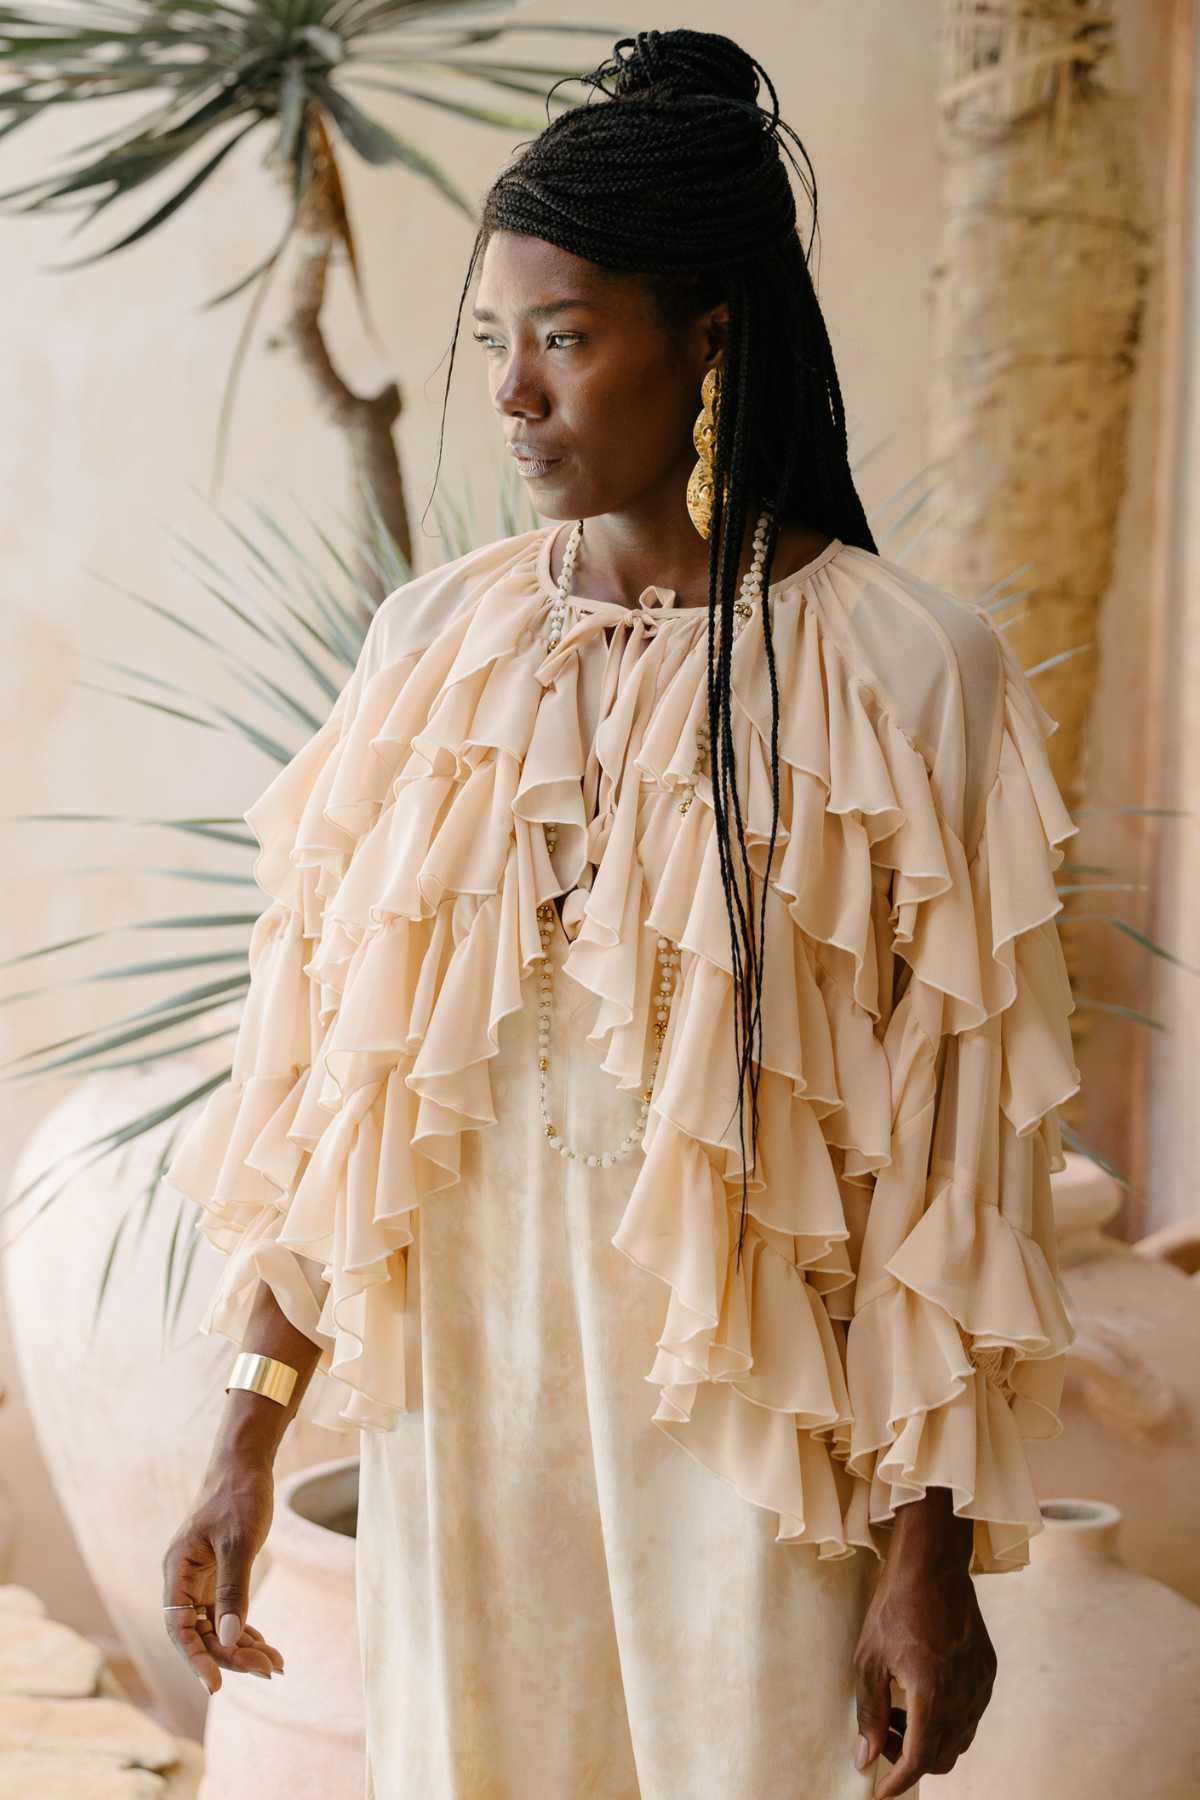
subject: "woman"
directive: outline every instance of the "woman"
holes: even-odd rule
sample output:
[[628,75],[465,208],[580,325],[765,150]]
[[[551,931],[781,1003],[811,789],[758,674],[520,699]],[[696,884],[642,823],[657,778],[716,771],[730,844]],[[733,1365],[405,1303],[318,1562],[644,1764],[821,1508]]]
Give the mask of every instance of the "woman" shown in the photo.
[[1053,874],[1073,829],[1044,753],[1051,721],[988,617],[877,555],[849,472],[838,380],[798,234],[775,91],[759,65],[726,37],[683,30],[625,38],[588,81],[608,97],[557,117],[496,181],[483,208],[475,321],[497,421],[549,524],[487,545],[406,583],[383,603],[328,721],[245,814],[263,847],[254,872],[266,895],[231,1081],[212,1095],[170,1169],[230,1262],[204,1324],[243,1348],[202,1494],[164,1558],[168,1631],[210,1690],[227,1670],[273,1676],[284,1661],[246,1619],[251,1568],[271,1520],[273,1452],[314,1376],[312,1415],[361,1426],[358,1580],[372,1795],[676,1800],[895,1797],[969,1748],[997,1671],[970,1575],[1019,1569],[1040,1522],[1021,1439],[1054,1432],[1069,1328],[1056,1279],[1049,1173],[1063,1166],[1055,1107],[1077,1089]]

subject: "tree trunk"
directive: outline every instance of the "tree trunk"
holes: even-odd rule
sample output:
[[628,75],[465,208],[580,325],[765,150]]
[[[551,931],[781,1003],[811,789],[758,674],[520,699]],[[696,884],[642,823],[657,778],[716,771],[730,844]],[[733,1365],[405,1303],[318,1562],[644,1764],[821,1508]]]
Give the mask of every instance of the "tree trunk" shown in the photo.
[[[980,602],[993,588],[1011,593],[1020,614],[1005,634],[1025,668],[1080,645],[1087,648],[1037,678],[1038,698],[1060,725],[1048,747],[1056,779],[1072,808],[1084,798],[1086,727],[1095,683],[1099,612],[1112,577],[1117,515],[1126,479],[1126,440],[1146,281],[1151,264],[1133,99],[1102,80],[1113,37],[1110,1],[944,0],[939,128],[942,169],[942,243],[933,281],[936,362],[932,400],[932,441],[943,518],[926,576],[965,598]],[[1077,1045],[1088,1035],[1090,1015],[1081,1007],[1071,1021]],[[1079,946],[1068,933],[1063,948],[1073,979],[1077,973]]]
[[[359,525],[357,542],[367,546],[375,541],[376,526],[368,502],[372,502],[404,562],[411,566],[412,544],[404,484],[393,428],[404,405],[398,384],[391,380],[374,395],[357,395],[334,366],[320,326],[331,256],[338,241],[354,256],[337,163],[318,110],[310,106],[306,120],[312,174],[300,205],[294,237],[298,252],[282,339],[291,342],[324,410],[347,439],[354,485],[354,509]],[[357,572],[366,592],[382,600],[381,577],[363,558]]]

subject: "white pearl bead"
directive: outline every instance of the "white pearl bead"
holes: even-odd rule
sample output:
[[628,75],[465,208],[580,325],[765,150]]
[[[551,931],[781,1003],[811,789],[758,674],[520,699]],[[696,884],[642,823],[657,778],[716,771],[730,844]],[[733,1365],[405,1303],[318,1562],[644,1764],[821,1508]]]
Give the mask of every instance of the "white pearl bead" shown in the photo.
[[[638,1104],[636,1125],[632,1127],[616,1150],[588,1153],[578,1151],[557,1134],[546,1136],[547,1146],[565,1158],[578,1161],[585,1167],[609,1167],[633,1153],[643,1139],[651,1101],[643,1095]],[[668,939],[659,938],[660,963],[664,970],[661,985],[663,992],[662,1001],[656,1009],[656,1018],[664,1024],[669,1018],[669,992],[673,984],[666,971],[672,959],[678,960],[678,951],[672,948]],[[539,1068],[539,1101],[544,1124],[549,1127],[550,1121],[546,1101],[547,1070]],[[653,1087],[663,1046],[659,1040],[653,1053],[648,1084]],[[549,1061],[548,1045],[545,1041],[549,1033],[549,1020],[541,1020],[538,1027],[539,1037],[543,1039],[542,1050]],[[552,971],[552,965],[548,957],[543,979],[547,981]]]
[[[577,520],[569,533],[557,586],[557,597],[549,612],[551,649],[557,642],[566,624],[573,571],[581,538],[582,522]],[[642,1137],[650,1103],[643,1099],[638,1108],[639,1124],[630,1130],[617,1150],[598,1153],[578,1153],[559,1136],[546,1139],[549,1146],[563,1155],[591,1167],[608,1167],[632,1152]],[[548,1044],[553,1003],[550,992],[552,973],[550,946],[554,931],[553,923],[548,918],[539,925],[545,965],[540,977],[541,993],[537,1031],[540,1053],[549,1058]],[[664,972],[659,984],[659,1003],[654,1012],[657,1024],[669,1021],[669,1003],[675,987],[670,975]],[[679,951],[662,935],[656,940],[662,963],[667,970],[680,963]],[[657,1040],[652,1059],[649,1086],[653,1086],[663,1044]],[[545,832],[548,851],[556,848],[557,841],[552,825]],[[705,720],[697,737],[707,750],[708,725]],[[768,518],[764,512],[757,523],[760,531]],[[762,553],[757,554],[757,563],[761,569]],[[541,1071],[543,1094],[546,1071]],[[740,624],[735,620],[734,635]]]

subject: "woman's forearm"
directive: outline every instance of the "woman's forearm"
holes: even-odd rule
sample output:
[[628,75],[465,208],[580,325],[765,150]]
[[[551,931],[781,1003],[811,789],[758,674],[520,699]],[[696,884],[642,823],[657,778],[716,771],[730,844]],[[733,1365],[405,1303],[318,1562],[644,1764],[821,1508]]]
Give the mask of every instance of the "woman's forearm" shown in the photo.
[[973,1546],[974,1520],[954,1515],[952,1489],[930,1486],[924,1497],[898,1506],[892,1523],[887,1562],[894,1569],[906,1564],[932,1565],[954,1573],[965,1573],[969,1566]]
[[279,1306],[271,1287],[264,1280],[259,1286],[242,1346],[245,1351],[268,1355],[297,1369],[297,1378],[286,1406],[264,1395],[236,1388],[226,1394],[225,1407],[209,1461],[208,1477],[236,1466],[271,1466],[283,1436],[301,1402],[319,1358],[320,1346],[292,1324]]

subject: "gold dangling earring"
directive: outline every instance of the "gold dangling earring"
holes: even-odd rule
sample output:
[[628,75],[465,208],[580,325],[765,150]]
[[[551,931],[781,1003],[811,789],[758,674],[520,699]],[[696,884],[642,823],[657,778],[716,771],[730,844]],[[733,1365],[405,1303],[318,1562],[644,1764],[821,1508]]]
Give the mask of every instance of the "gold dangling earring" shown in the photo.
[[710,535],[715,491],[714,470],[716,438],[722,387],[720,364],[707,370],[701,385],[702,409],[695,422],[693,430],[693,443],[699,454],[699,459],[690,476],[687,489],[687,506],[690,517],[701,536],[707,539]]

